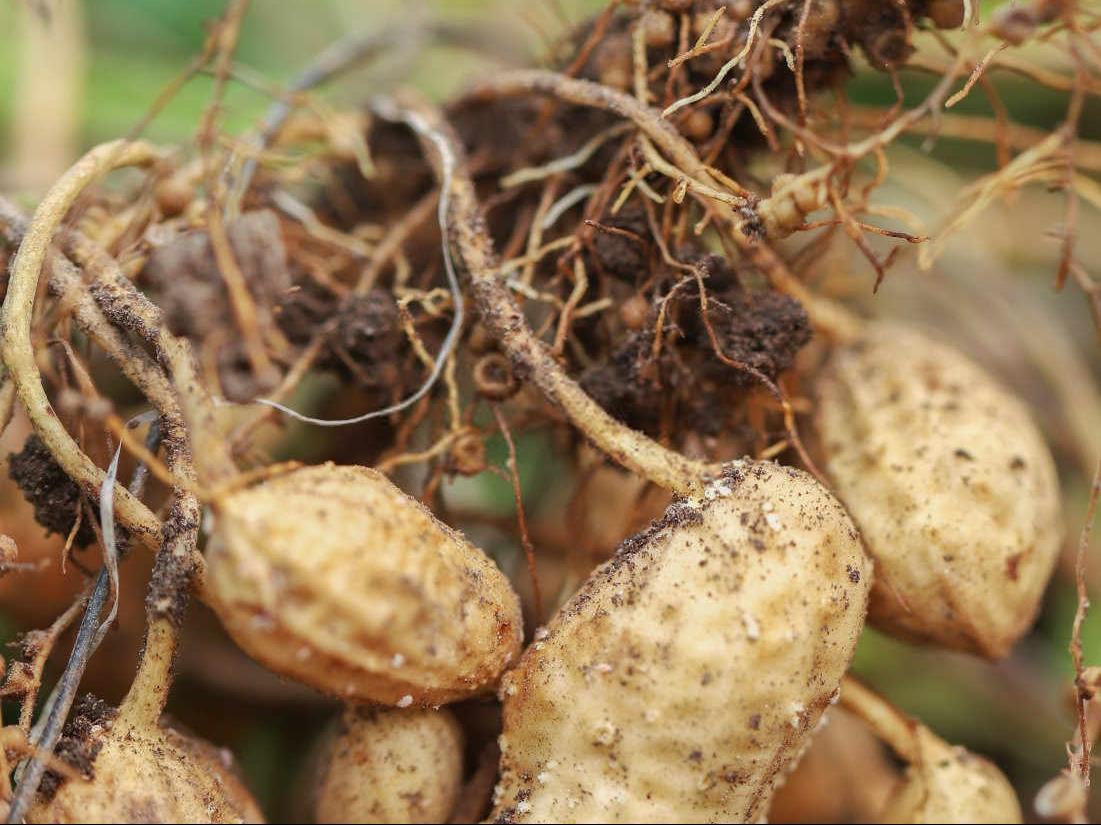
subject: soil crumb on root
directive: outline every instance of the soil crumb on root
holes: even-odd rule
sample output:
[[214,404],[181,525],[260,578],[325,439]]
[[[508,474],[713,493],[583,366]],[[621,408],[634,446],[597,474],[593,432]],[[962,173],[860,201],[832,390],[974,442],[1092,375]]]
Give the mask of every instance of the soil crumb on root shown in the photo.
[[[661,413],[660,405],[654,403],[655,392],[671,393],[682,420],[703,431],[716,419],[712,410],[737,399],[735,395],[758,385],[758,377],[723,360],[715,351],[716,342],[726,359],[743,364],[773,381],[792,365],[796,355],[812,336],[810,321],[803,306],[793,298],[773,291],[744,292],[734,273],[718,261],[699,262],[709,272],[707,324],[701,315],[698,289],[693,285],[678,291],[665,318],[664,339],[658,358],[654,359],[653,320],[644,329],[624,335],[618,344],[603,360],[585,370],[580,377],[581,386],[608,412],[631,427],[653,434],[658,431]],[[714,333],[715,343],[708,332],[708,324]]]
[[335,322],[315,363],[319,368],[336,370],[344,378],[352,379],[366,389],[380,389],[403,385],[399,365],[407,349],[397,304],[389,291],[377,287],[362,295],[353,294],[343,301],[312,281],[306,281],[299,287],[290,290],[279,308],[277,318],[280,327],[289,340],[297,346],[307,346],[326,323]]
[[[90,779],[94,774],[94,761],[103,744],[105,733],[117,715],[117,710],[106,702],[90,694],[86,694],[78,700],[58,742],[55,753],[60,759],[74,767],[82,775]],[[44,801],[51,800],[64,781],[60,774],[48,770],[43,776],[38,795]]]
[[[37,435],[30,435],[21,451],[12,455],[9,462],[9,476],[21,490],[26,500],[33,506],[36,521],[46,528],[47,532],[67,536],[76,522],[80,504],[80,489],[61,468]],[[95,540],[95,532],[85,518],[77,531],[74,544],[83,548]]]
[[[809,318],[801,304],[789,296],[770,291],[746,296],[717,311],[712,309],[712,323],[715,328],[725,355],[760,371],[773,380],[792,365],[796,353],[809,342],[812,334]],[[752,385],[757,380],[745,373],[735,373],[734,378],[744,385]]]

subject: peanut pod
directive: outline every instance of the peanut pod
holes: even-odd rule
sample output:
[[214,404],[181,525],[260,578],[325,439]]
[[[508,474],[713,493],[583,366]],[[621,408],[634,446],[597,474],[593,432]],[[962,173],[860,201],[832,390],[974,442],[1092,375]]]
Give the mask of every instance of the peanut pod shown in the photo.
[[863,625],[871,570],[854,527],[838,502],[806,473],[769,462],[734,462],[699,501],[678,500],[645,531],[626,541],[571,599],[503,681],[502,771],[493,816],[499,822],[580,822],[755,821],[765,813],[775,785],[804,746],[825,708],[833,701]]

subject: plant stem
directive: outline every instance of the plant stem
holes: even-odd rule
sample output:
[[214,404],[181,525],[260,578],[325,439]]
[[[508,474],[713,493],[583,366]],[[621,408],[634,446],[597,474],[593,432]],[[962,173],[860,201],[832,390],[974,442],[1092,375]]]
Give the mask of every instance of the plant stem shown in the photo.
[[[35,359],[31,336],[32,315],[41,272],[53,237],[70,206],[86,188],[110,170],[129,165],[148,165],[160,157],[152,145],[144,142],[114,141],[97,146],[80,159],[53,187],[38,207],[12,265],[7,294],[0,317],[3,327],[0,343],[0,354],[15,385],[17,394],[40,438],[67,474],[92,495],[99,489],[106,475],[81,449],[65,429],[47,398]],[[145,505],[120,486],[116,491],[118,517],[140,540],[152,546],[159,545],[161,528],[159,520]]]

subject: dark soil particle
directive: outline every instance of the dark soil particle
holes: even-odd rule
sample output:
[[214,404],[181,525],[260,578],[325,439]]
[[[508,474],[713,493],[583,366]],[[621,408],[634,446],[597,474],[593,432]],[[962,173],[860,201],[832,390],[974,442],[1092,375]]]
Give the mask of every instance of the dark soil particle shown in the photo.
[[377,287],[362,295],[352,295],[343,301],[312,281],[307,281],[286,294],[278,310],[277,321],[290,342],[305,347],[327,323],[331,328],[321,354],[316,362],[317,367],[334,370],[368,389],[389,388],[401,380],[399,362],[406,348],[406,340],[401,328],[398,306],[389,291]]
[[[773,380],[791,366],[798,351],[810,341],[812,330],[806,311],[797,300],[774,291],[745,291],[737,274],[720,255],[681,256],[699,268],[709,300],[706,324],[701,312],[698,286],[682,285],[668,302],[664,326],[666,339],[657,360],[653,358],[654,319],[637,331],[624,331],[608,354],[580,375],[581,386],[609,413],[631,427],[657,435],[663,410],[655,397],[675,399],[677,419],[696,432],[714,435],[723,425],[723,418],[714,411],[733,405],[739,394],[760,383],[752,370]],[[728,361],[748,366],[751,370],[739,369]],[[716,342],[726,360],[715,354]],[[605,235],[627,244],[628,239]],[[708,331],[708,325],[714,333],[714,343]]]
[[[791,366],[795,355],[812,337],[809,319],[803,307],[794,299],[780,293],[768,291],[746,297],[731,304],[728,312],[718,311],[712,320],[726,356],[747,364],[773,379]],[[741,383],[747,385],[754,383],[754,378],[743,373],[740,378]]]
[[[645,213],[640,207],[627,207],[616,215],[607,217],[600,221],[602,228],[595,229],[592,241],[592,256],[598,268],[615,277],[631,283],[644,281],[649,272],[650,243],[646,240],[650,235]],[[624,230],[627,234],[611,232],[607,228]]]
[[[80,489],[61,468],[37,435],[31,435],[20,452],[12,454],[9,463],[9,477],[19,486],[26,500],[33,506],[36,521],[46,528],[47,532],[67,536],[76,521],[81,503]],[[85,518],[75,536],[75,545],[83,547],[95,541],[95,531]]]
[[[104,737],[96,734],[109,726],[117,714],[117,709],[89,693],[78,700],[57,744],[56,755],[87,777],[92,778],[94,762],[104,742]],[[39,791],[40,799],[48,802],[56,793],[64,781],[60,775],[48,770],[43,776]]]
[[[195,572],[194,561],[190,555],[180,556],[174,553],[159,553],[154,564],[146,597],[148,615],[167,618],[176,627],[182,626],[193,577]],[[163,542],[167,546],[176,542],[181,535],[197,533],[198,524],[176,504],[170,511],[163,528]]]

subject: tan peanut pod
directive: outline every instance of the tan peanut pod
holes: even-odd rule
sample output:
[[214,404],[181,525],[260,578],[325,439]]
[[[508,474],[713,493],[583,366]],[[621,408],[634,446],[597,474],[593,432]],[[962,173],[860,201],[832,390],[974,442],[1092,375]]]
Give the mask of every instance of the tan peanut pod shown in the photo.
[[1009,782],[995,765],[961,747],[950,745],[919,722],[907,716],[861,683],[846,677],[841,694],[841,706],[857,715],[908,765],[903,781],[899,783],[883,811],[871,821],[890,823],[1021,823],[1022,813],[1015,793]]
[[230,635],[246,652],[275,671],[332,695],[404,707],[434,705],[492,689],[504,668],[519,652],[522,623],[519,602],[505,577],[490,559],[379,473],[368,468],[328,464],[296,470],[220,499],[216,504],[216,527],[208,554],[208,588],[213,606]]
[[67,779],[49,800],[36,803],[28,810],[27,823],[259,823],[264,821],[261,811],[236,774],[230,754],[204,741],[178,732],[164,725],[151,730],[117,723],[108,730],[93,728],[93,735],[102,739],[101,746],[92,763],[92,779]]
[[1020,806],[1013,788],[999,769],[987,760],[959,747],[953,747],[923,726],[918,726],[914,733],[918,759],[908,768],[906,777],[890,800],[878,821],[886,823],[1018,823],[1023,821]]
[[455,717],[448,710],[367,708],[348,706],[325,741],[319,758],[313,804],[314,821],[321,823],[434,823],[447,821],[457,799],[462,780],[463,733]]
[[494,819],[499,822],[595,822],[755,821],[766,813],[773,789],[834,697],[863,625],[870,569],[854,527],[838,502],[806,473],[769,462],[734,462],[709,489],[702,501],[678,500],[646,530],[626,541],[553,619],[503,681],[502,776],[495,794]]
[[1052,456],[1026,408],[982,369],[955,350],[895,322],[872,324],[858,339],[837,349],[819,381],[816,421],[828,474],[860,529],[875,560],[877,573],[870,606],[871,621],[894,634],[996,658],[1004,656],[1033,622],[1062,541],[1059,485]]

